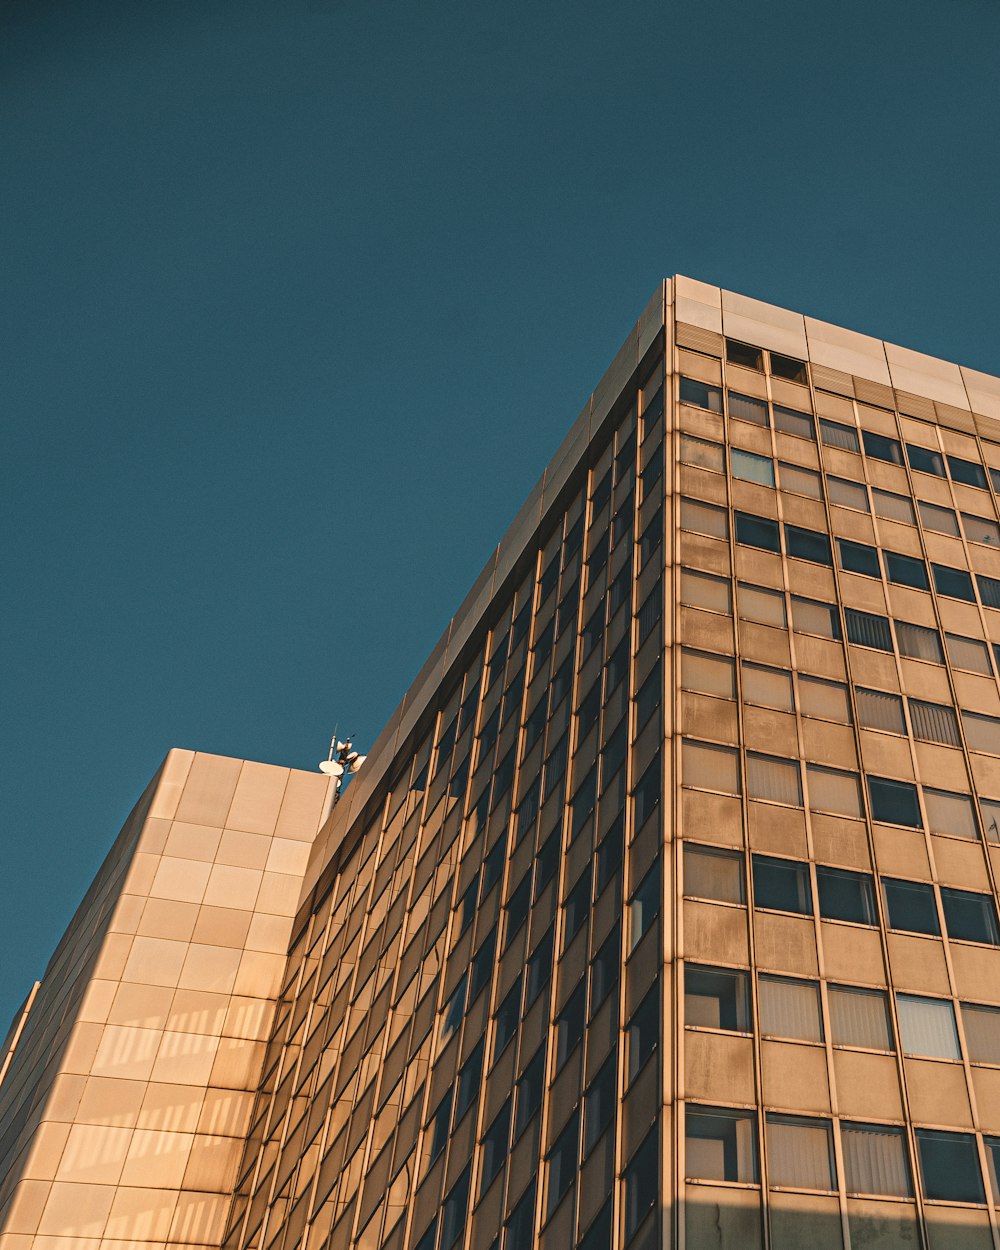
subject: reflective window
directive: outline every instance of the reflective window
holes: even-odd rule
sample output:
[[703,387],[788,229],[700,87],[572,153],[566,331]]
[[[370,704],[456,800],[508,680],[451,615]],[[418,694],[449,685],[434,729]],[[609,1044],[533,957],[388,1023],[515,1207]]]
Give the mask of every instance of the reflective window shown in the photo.
[[887,999],[884,991],[850,986],[829,985],[829,1001],[831,1036],[832,1044],[888,1052],[893,1049],[889,1024]]
[[728,536],[728,520],[726,510],[694,499],[681,498],[680,523],[683,530],[724,539]]
[[840,567],[846,571],[874,578],[881,578],[881,573],[877,551],[874,547],[843,539],[837,539]]
[[829,538],[825,534],[796,526],[785,524],[784,528],[787,553],[789,557],[827,565],[832,564],[832,558]]
[[881,435],[869,430],[862,430],[862,437],[865,454],[870,457],[899,465],[903,463],[901,446],[898,441]]
[[720,473],[724,471],[724,459],[723,448],[721,444],[709,442],[682,432],[680,440],[680,457],[681,463],[703,468]]
[[888,916],[889,927],[898,930],[933,935],[939,935],[939,926],[933,887],[928,883],[889,878],[883,878],[882,882]]
[[981,543],[996,548],[1000,547],[1000,528],[994,520],[962,513],[962,523],[967,541],[974,543]]
[[590,1150],[614,1118],[617,1099],[616,1094],[616,1055],[612,1054],[597,1074],[584,1096],[584,1149],[585,1155]]
[[547,1177],[545,1215],[547,1219],[555,1210],[560,1201],[573,1183],[577,1171],[578,1159],[579,1112],[578,1109],[571,1117],[567,1125],[559,1135],[546,1159],[546,1169]]
[[730,583],[727,579],[688,569],[681,569],[681,601],[684,605],[725,614],[731,613]]
[[1000,579],[991,578],[977,573],[976,581],[983,604],[988,607],[1000,609]]
[[967,795],[930,789],[925,787],[923,792],[928,828],[932,833],[974,840],[978,839],[978,834],[971,797]]
[[868,495],[864,485],[831,475],[827,480],[830,503],[841,506],[869,513]]
[[1000,843],[1000,800],[982,799],[980,803],[980,811],[987,840],[993,843]]
[[734,1031],[749,1031],[750,1025],[748,973],[738,970],[702,967],[688,963],[685,967],[685,1021],[688,1025]]
[[781,462],[779,466],[779,477],[781,488],[787,491],[820,500],[822,499],[822,482],[819,474],[811,470],[787,463]]
[[805,914],[812,914],[811,891],[807,864],[796,861],[755,854],[752,859],[754,902],[755,907]]
[[654,984],[653,988],[647,993],[626,1025],[626,1085],[630,1086],[638,1074],[655,1052],[659,1041],[660,1015],[658,984]]
[[810,676],[799,673],[798,684],[800,707],[803,715],[830,720],[845,724],[851,724],[852,720],[848,690],[844,684]]
[[818,1042],[823,1041],[823,1034],[818,983],[811,981],[762,975],[758,979],[759,1024],[762,1036]]
[[746,513],[736,512],[734,517],[735,533],[737,543],[780,553],[779,527],[776,521]]
[[919,500],[917,505],[921,521],[925,528],[937,532],[954,536],[959,536],[959,527],[956,513],[951,509]]
[[734,903],[745,903],[743,867],[743,856],[739,852],[684,842],[683,850],[684,896]]
[[931,566],[936,591],[941,595],[965,600],[969,602],[975,602],[975,595],[971,576],[966,570],[935,564]]
[[884,490],[873,488],[872,495],[875,514],[882,519],[896,521],[904,524],[915,525],[916,520],[912,504],[909,498]]
[[731,657],[684,648],[682,652],[681,677],[683,689],[725,698],[733,698],[735,694],[735,675],[734,662]]
[[942,887],[941,896],[946,930],[950,938],[997,946],[1000,942],[998,935],[996,914],[992,896],[987,894]]
[[886,551],[885,556],[886,572],[888,580],[893,583],[925,590],[929,588],[929,584],[926,567],[922,559],[897,553]]
[[756,1139],[756,1114],[751,1111],[688,1104],[685,1111],[685,1142],[686,1175],[691,1179],[752,1183],[757,1182]]
[[728,396],[729,414],[731,418],[747,421],[763,426],[768,426],[768,406],[766,400],[730,390]]
[[659,1190],[658,1133],[655,1126],[636,1151],[624,1172],[624,1213],[625,1235],[628,1240],[636,1232],[649,1212],[654,1209],[658,1201]]
[[982,466],[978,463],[953,456],[948,454],[947,459],[949,469],[953,480],[977,488],[984,490],[988,488],[985,473]]
[[628,951],[633,951],[642,938],[653,926],[659,911],[660,895],[659,864],[655,863],[637,887],[629,902],[630,933]]
[[940,477],[946,477],[943,458],[940,453],[917,444],[906,443],[906,449],[907,457],[910,467],[915,471],[929,474]]
[[770,357],[771,371],[773,375],[804,385],[808,384],[806,366],[804,362],[778,354],[772,351]]
[[817,869],[817,883],[819,912],[822,918],[849,922],[864,925],[877,925],[878,919],[875,903],[872,875],[819,865]]
[[970,1134],[953,1133],[927,1129],[916,1129],[916,1138],[924,1191],[928,1199],[983,1204],[984,1196],[975,1137]]
[[693,379],[680,377],[680,402],[700,407],[721,414],[723,409],[721,389]]
[[1000,1064],[1000,1007],[968,1003],[961,1003],[960,1008],[968,1053],[972,1062],[995,1064]]
[[730,339],[726,339],[726,360],[730,363],[737,364],[763,373],[763,354],[760,348]]
[[742,665],[742,687],[744,702],[791,712],[794,708],[791,673],[786,670],[770,668],[744,661]]
[[730,451],[731,472],[734,478],[759,484],[770,487],[774,486],[775,482],[773,461],[769,458],[735,448]]
[[774,404],[773,408],[775,428],[783,432],[811,440],[815,440],[815,433],[813,419],[811,415],[778,404]]
[[738,588],[738,606],[739,616],[743,619],[784,629],[787,623],[786,617],[785,598],[781,592],[740,582]]

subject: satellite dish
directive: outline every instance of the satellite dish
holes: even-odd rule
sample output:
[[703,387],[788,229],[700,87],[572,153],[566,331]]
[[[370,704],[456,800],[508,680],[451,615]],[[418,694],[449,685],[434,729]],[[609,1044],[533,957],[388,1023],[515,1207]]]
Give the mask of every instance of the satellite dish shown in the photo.
[[319,762],[319,767],[320,771],[330,776],[337,777],[343,776],[345,770],[343,765],[339,762],[335,760],[327,760]]
[[349,772],[352,774],[357,773],[367,757],[364,755],[357,755],[349,761]]

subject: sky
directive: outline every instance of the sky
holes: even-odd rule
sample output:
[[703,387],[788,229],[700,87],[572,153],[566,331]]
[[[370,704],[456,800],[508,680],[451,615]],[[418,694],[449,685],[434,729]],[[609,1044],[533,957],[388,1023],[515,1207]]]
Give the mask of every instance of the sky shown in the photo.
[[313,770],[336,726],[371,744],[662,277],[678,272],[998,374],[1000,107],[995,87],[1000,12],[994,0],[842,0],[836,5],[658,0],[511,0],[503,6],[440,0],[0,0],[0,700],[0,1033],[47,959],[137,797],[172,745]]

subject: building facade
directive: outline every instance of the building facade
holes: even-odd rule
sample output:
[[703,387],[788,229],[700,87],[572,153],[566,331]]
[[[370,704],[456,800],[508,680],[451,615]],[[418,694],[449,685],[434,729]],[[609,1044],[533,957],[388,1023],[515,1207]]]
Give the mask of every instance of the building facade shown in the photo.
[[222,1247],[228,1250],[791,1250],[1000,1249],[1000,510],[1000,380],[678,276],[659,289],[331,816],[324,777],[174,752],[135,815],[8,1040],[0,1100],[0,1247]]

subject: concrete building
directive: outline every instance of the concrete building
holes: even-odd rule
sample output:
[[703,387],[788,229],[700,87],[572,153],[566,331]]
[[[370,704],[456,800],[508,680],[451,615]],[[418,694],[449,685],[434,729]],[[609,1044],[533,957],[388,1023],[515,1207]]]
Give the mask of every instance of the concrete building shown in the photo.
[[174,751],[141,801],[7,1040],[0,1092],[0,1250],[181,1250],[585,1250],[1000,1249],[1000,522],[1000,380],[679,276],[662,284],[329,819],[325,776]]

